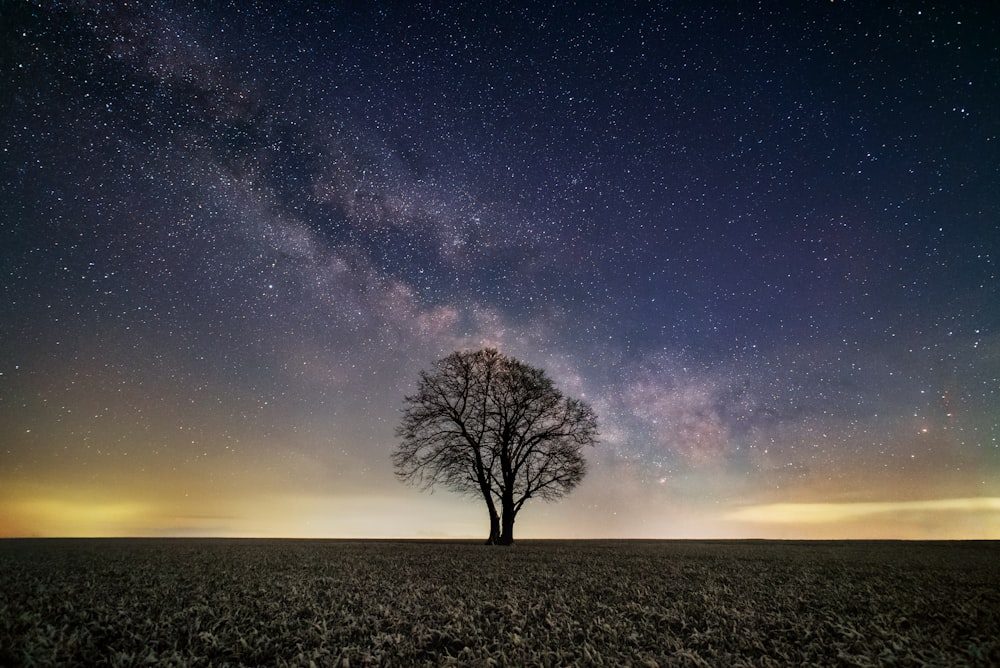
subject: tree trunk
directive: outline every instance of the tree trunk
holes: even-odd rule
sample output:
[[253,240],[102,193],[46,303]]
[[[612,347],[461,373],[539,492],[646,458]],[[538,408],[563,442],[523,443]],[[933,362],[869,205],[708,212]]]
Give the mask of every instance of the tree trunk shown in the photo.
[[498,516],[491,508],[490,511],[490,531],[489,536],[486,542],[487,545],[494,545],[498,544],[501,536],[500,518]]
[[497,544],[507,546],[512,545],[514,541],[513,527],[516,514],[512,508],[503,508],[501,519],[501,528],[499,538]]

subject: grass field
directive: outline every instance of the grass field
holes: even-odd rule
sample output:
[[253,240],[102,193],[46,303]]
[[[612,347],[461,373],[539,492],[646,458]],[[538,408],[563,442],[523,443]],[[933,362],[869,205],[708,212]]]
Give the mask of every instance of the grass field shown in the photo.
[[1000,665],[1000,543],[704,541],[525,541],[511,548],[486,547],[469,542],[115,539],[107,540],[0,540],[0,665],[200,665],[714,665]]

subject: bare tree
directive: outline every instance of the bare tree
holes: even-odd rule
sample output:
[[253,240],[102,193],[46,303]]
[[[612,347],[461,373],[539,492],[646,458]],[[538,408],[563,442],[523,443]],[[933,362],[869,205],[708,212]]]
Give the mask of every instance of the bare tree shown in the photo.
[[421,372],[416,394],[404,398],[403,418],[396,434],[402,441],[392,455],[397,478],[426,489],[439,485],[460,493],[483,498],[490,518],[489,544],[512,544],[515,518],[529,498],[553,500],[568,494],[582,479],[587,469],[581,448],[597,443],[597,418],[591,407],[583,401],[564,396],[541,369],[537,369],[491,349],[456,352],[436,362],[431,372]]

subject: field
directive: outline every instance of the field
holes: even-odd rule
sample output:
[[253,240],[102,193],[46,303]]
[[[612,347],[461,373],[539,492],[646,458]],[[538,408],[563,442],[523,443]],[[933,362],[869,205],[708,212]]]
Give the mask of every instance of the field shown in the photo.
[[983,665],[1000,665],[1000,543],[703,541],[527,541],[510,548],[485,547],[472,542],[116,539],[112,540],[0,540],[0,665],[151,665],[526,665]]

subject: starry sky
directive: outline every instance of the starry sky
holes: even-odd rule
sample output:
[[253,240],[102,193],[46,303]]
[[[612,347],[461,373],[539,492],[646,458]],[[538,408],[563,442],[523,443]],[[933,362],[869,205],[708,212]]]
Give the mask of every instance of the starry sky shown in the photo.
[[518,537],[1000,538],[1000,9],[981,2],[830,2],[494,3],[13,2],[0,7],[0,536],[484,537],[489,526],[481,501],[409,488],[394,479],[390,458],[404,395],[414,391],[419,371],[450,352],[489,345],[545,370],[565,392],[592,403],[603,434],[581,486],[558,504],[529,504],[518,518]]

